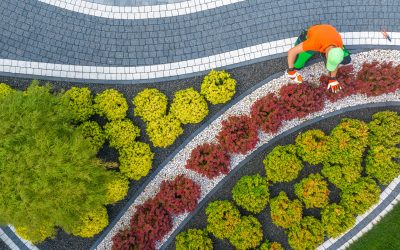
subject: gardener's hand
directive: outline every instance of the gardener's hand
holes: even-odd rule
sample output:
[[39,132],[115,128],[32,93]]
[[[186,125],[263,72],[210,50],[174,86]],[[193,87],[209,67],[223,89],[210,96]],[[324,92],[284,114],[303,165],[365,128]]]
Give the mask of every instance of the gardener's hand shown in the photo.
[[292,80],[296,83],[298,83],[298,84],[303,82],[301,74],[295,69],[293,68],[289,68],[285,73],[285,74],[288,78]]
[[330,77],[328,83],[328,88],[327,86],[328,91],[329,89],[334,93],[335,93],[339,92],[342,88],[340,84],[336,79],[337,78],[331,77]]

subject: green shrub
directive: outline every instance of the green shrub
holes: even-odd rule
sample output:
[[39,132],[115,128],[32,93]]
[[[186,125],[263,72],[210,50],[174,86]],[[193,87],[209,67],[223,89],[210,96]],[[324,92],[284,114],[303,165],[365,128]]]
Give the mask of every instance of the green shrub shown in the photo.
[[74,235],[86,238],[92,237],[97,234],[101,232],[108,224],[108,217],[106,208],[103,206],[95,210],[88,212],[88,213],[81,217],[81,221],[79,226],[75,228],[72,232]]
[[128,119],[123,119],[125,120],[116,120],[108,122],[104,127],[105,133],[109,141],[109,145],[117,149],[120,149],[129,145],[139,136],[140,136],[140,129],[132,123],[132,121]]
[[154,157],[154,153],[151,150],[149,145],[145,143],[139,142],[134,142],[129,145],[119,150],[120,155],[119,159],[120,165],[120,170],[124,175],[130,179],[134,180],[138,180],[147,175],[152,167],[152,162]]
[[95,108],[98,114],[105,117],[109,120],[116,120],[125,118],[128,109],[128,105],[122,93],[121,93],[116,90],[112,89],[108,89],[96,95],[94,99],[95,103]]
[[290,228],[288,232],[288,240],[291,247],[295,250],[310,249],[316,249],[319,245],[323,243],[324,237],[324,229],[321,222],[315,218],[311,216],[305,216],[301,221],[299,225],[296,225]]
[[112,204],[124,199],[128,192],[129,186],[129,182],[127,178],[121,174],[120,173],[116,172],[115,176],[113,179],[107,186],[106,204]]
[[398,160],[394,160],[400,158],[400,149],[395,147],[390,148],[386,148],[383,146],[373,146],[368,152],[366,159],[366,173],[371,176],[375,177],[382,185],[387,185],[400,174],[400,164]]
[[147,126],[146,131],[151,141],[155,147],[160,147],[165,148],[173,144],[177,138],[183,133],[183,128],[182,130],[181,124],[178,119],[177,119],[171,115],[168,115],[153,121],[150,121]]
[[132,101],[135,106],[134,111],[134,115],[142,118],[145,122],[149,122],[160,118],[166,115],[168,100],[165,94],[163,94],[160,90],[147,88],[140,92],[134,97]]
[[333,203],[334,204],[330,204],[323,209],[321,213],[321,220],[326,232],[329,237],[336,237],[343,233],[352,227],[355,223],[355,218],[351,212],[347,211],[341,206],[337,204]]
[[266,206],[269,200],[269,193],[267,181],[258,174],[251,176],[243,176],[235,185],[232,190],[232,196],[235,202],[240,206],[253,213],[258,213],[262,211]]
[[8,85],[4,83],[0,83],[0,97],[6,96],[10,94],[15,91],[15,90]]
[[220,104],[228,102],[234,95],[236,91],[236,80],[230,77],[230,74],[224,71],[219,71],[211,70],[209,74],[205,77],[201,86],[201,94],[204,95],[209,102],[214,105],[216,104]]
[[217,239],[229,238],[239,224],[241,220],[239,210],[230,202],[226,200],[221,201],[216,201],[209,203],[205,211],[207,216],[207,230],[214,235]]
[[263,243],[262,243],[258,249],[259,250],[284,250],[283,246],[280,243],[276,242],[270,242],[267,240]]
[[63,94],[63,99],[66,101],[69,108],[73,114],[73,119],[77,122],[82,122],[88,120],[95,112],[93,104],[93,98],[90,89],[85,87],[85,88],[72,87]]
[[395,145],[400,144],[400,116],[396,113],[398,112],[386,111],[375,113],[372,117],[373,119],[368,125],[370,131],[368,140],[370,146],[375,146],[382,145],[388,147],[397,146]]
[[292,201],[287,197],[286,193],[282,191],[278,196],[270,200],[271,217],[274,224],[284,228],[288,228],[299,223],[302,217],[302,205],[300,201],[296,199]]
[[170,113],[174,116],[179,119],[182,124],[186,124],[190,123],[195,124],[201,122],[208,114],[208,106],[206,101],[202,95],[192,88],[182,90],[178,91],[174,94],[174,98],[170,108]]
[[57,232],[55,228],[56,227],[45,227],[33,228],[29,226],[22,226],[20,227],[16,227],[15,229],[17,234],[24,239],[29,241],[34,244],[39,243],[49,238],[52,239],[56,237]]
[[367,211],[370,207],[379,201],[380,194],[380,190],[379,188],[373,179],[364,177],[360,177],[358,181],[350,185],[345,189],[342,190],[341,195],[341,200],[340,204],[346,209],[354,214],[362,214]]
[[272,183],[279,182],[288,182],[293,180],[297,178],[299,173],[303,166],[301,161],[296,155],[296,147],[293,145],[287,145],[285,146],[277,146],[267,155],[263,161],[266,171],[266,176],[267,180],[274,182]]
[[40,87],[32,84],[25,92],[16,91],[0,99],[0,215],[0,224],[11,224],[17,226],[28,226],[31,240],[40,239],[37,235],[45,237],[53,235],[55,225],[70,233],[80,221],[80,217],[105,203],[107,186],[112,178],[111,173],[102,167],[101,163],[96,157],[96,152],[90,145],[89,141],[83,139],[83,132],[69,123],[73,115],[59,96],[51,95],[49,87]]
[[90,143],[92,147],[96,152],[100,150],[105,142],[105,137],[104,133],[102,129],[98,123],[94,121],[87,121],[83,123],[78,127],[82,130],[83,137],[87,139]]
[[181,232],[176,238],[176,250],[188,250],[186,249],[195,250],[211,250],[213,249],[212,242],[211,238],[210,238],[205,230],[195,229],[189,229],[189,230],[185,232]]
[[263,233],[262,229],[261,224],[255,217],[251,216],[243,216],[238,224],[235,229],[233,233],[229,238],[229,240],[236,249],[253,249],[259,245],[263,237]]
[[323,176],[325,176],[330,182],[336,186],[341,189],[345,188],[352,183],[353,183],[358,180],[361,176],[362,166],[358,163],[351,162],[348,164],[342,165],[338,164],[334,164],[324,163],[323,167],[321,172]]
[[303,160],[308,162],[313,165],[321,163],[326,156],[329,151],[327,143],[328,138],[323,131],[319,130],[309,130],[304,133],[298,135],[296,139],[296,145],[298,154]]
[[329,193],[328,184],[323,178],[320,174],[310,174],[308,177],[301,180],[300,183],[295,184],[295,193],[299,198],[304,203],[306,208],[321,208],[327,205],[329,201]]

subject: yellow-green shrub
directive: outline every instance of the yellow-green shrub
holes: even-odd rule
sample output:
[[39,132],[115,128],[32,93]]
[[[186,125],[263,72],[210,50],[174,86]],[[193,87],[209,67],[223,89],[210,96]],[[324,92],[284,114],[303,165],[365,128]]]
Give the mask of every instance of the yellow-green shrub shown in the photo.
[[105,133],[109,141],[109,145],[117,149],[120,149],[132,143],[140,134],[140,129],[132,123],[132,121],[128,119],[123,119],[125,120],[116,120],[108,122],[104,127]]
[[132,102],[135,106],[134,111],[134,115],[142,118],[145,122],[149,122],[165,116],[166,114],[168,102],[167,96],[159,90],[147,88],[140,92],[133,98]]
[[155,147],[160,147],[165,148],[173,144],[177,137],[183,133],[183,129],[182,129],[180,121],[171,115],[168,115],[153,121],[151,121],[147,124],[146,131],[151,141]]
[[178,91],[174,94],[174,98],[170,108],[170,113],[180,120],[182,124],[194,123],[193,124],[201,122],[208,114],[208,107],[207,103],[202,95],[192,88],[182,90]]
[[334,204],[330,204],[323,209],[321,213],[321,220],[326,232],[329,237],[336,237],[343,233],[352,227],[355,222],[355,218],[353,214],[345,209],[341,206],[337,204],[333,203]]
[[24,239],[29,241],[34,244],[41,242],[49,238],[53,238],[55,237],[57,232],[55,227],[48,227],[32,228],[29,226],[20,226],[22,227],[17,227],[15,228],[18,235]]
[[324,163],[323,167],[321,171],[322,175],[326,177],[330,182],[336,186],[341,189],[345,188],[352,183],[356,181],[361,177],[361,173],[362,169],[361,163],[356,163],[356,161],[353,161],[343,165],[339,164],[334,164]]
[[253,249],[259,245],[263,237],[263,233],[262,229],[261,224],[256,218],[250,215],[251,216],[243,216],[238,224],[235,228],[234,232],[230,235],[229,240],[235,248],[240,250]]
[[214,105],[216,104],[220,104],[228,102],[234,95],[236,91],[236,80],[229,76],[231,75],[224,71],[219,71],[211,70],[211,72],[205,77],[201,86],[201,94],[204,95],[209,102]]
[[126,118],[125,117],[128,109],[128,105],[125,98],[124,99],[123,94],[113,89],[108,89],[96,95],[94,99],[95,103],[95,108],[98,114],[105,117],[109,120],[114,120]]
[[306,216],[301,220],[300,224],[294,226],[289,229],[288,236],[288,240],[290,245],[294,250],[315,249],[319,245],[323,243],[324,237],[324,229],[321,222],[315,218],[311,216]]
[[229,238],[234,231],[241,220],[239,210],[230,202],[226,200],[216,201],[209,203],[205,211],[207,218],[207,230],[214,235],[217,239]]
[[72,113],[73,117],[76,122],[82,122],[88,120],[95,112],[93,104],[93,98],[90,89],[85,87],[83,88],[73,87],[63,93],[63,97]]
[[116,172],[115,176],[114,180],[113,180],[107,185],[106,204],[112,204],[117,202],[123,199],[127,195],[129,187],[129,182],[127,178],[121,174]]
[[317,164],[321,163],[326,156],[328,152],[327,140],[328,138],[323,131],[319,130],[309,130],[304,133],[299,134],[296,139],[297,154],[305,161],[309,162],[311,164]]
[[0,83],[0,97],[6,96],[14,91],[16,91],[8,85],[4,83]]
[[189,230],[185,232],[181,232],[176,238],[176,250],[188,250],[186,249],[195,250],[211,250],[213,249],[212,242],[211,238],[209,237],[207,232],[205,230],[195,229],[189,229]]
[[274,224],[284,228],[288,228],[299,223],[302,217],[302,205],[300,201],[296,199],[292,201],[288,198],[285,192],[281,191],[278,196],[270,200],[271,217]]
[[[383,146],[373,146],[368,152],[366,159],[366,173],[371,176],[375,177],[382,185],[387,185],[395,178],[400,174],[400,163],[395,160],[400,158],[400,149],[395,147],[387,148]],[[400,126],[400,122],[398,125]]]
[[280,243],[276,242],[269,242],[267,239],[266,241],[262,243],[258,249],[259,250],[284,250],[283,246]]
[[301,180],[299,183],[295,184],[295,193],[299,198],[304,203],[306,208],[321,208],[327,205],[329,201],[329,193],[328,184],[323,178],[320,174],[310,174],[309,176]]
[[107,211],[105,207],[100,207],[96,210],[94,210],[89,212],[85,215],[81,217],[81,221],[79,226],[74,229],[72,233],[77,236],[88,238],[86,237],[92,237],[97,234],[101,232],[108,224],[108,216]]
[[376,146],[381,145],[389,147],[394,146],[400,143],[400,116],[396,113],[398,112],[386,111],[376,113],[372,116],[373,120],[368,124],[370,131],[368,140],[370,146]]
[[152,167],[152,162],[154,157],[154,153],[151,150],[149,145],[145,143],[141,142],[134,142],[129,145],[119,150],[120,158],[119,156],[120,168],[119,166],[121,172],[130,179],[137,180],[147,175]]
[[94,121],[87,121],[83,123],[78,127],[82,130],[83,137],[87,139],[95,150],[96,150],[96,153],[102,147],[105,141],[105,137],[104,133],[102,129],[98,123]]

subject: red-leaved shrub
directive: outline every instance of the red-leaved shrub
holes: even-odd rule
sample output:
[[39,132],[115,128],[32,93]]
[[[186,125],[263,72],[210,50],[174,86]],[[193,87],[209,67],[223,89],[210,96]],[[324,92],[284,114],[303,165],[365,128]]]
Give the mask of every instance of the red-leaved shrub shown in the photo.
[[286,110],[284,118],[285,120],[289,120],[295,118],[301,118],[313,112],[319,111],[323,109],[324,102],[325,98],[325,93],[320,88],[312,86],[306,83],[300,84],[289,84],[282,87],[279,92],[280,96],[280,101],[283,103]]
[[251,116],[255,123],[263,132],[268,133],[273,133],[273,134],[277,132],[286,114],[285,113],[286,111],[283,104],[274,94],[270,93],[255,102],[251,107]]
[[156,194],[155,200],[160,203],[162,207],[170,213],[176,215],[185,212],[192,212],[196,207],[198,201],[200,197],[200,187],[197,183],[183,175],[179,175],[173,180],[164,180],[161,184],[160,191]]
[[222,121],[222,129],[217,136],[217,138],[222,147],[231,153],[235,153],[246,154],[249,150],[254,149],[258,141],[258,136],[257,127],[251,117],[244,115],[240,116],[231,116],[226,120]]
[[133,235],[132,231],[128,229],[123,229],[125,230],[121,230],[115,235],[114,235],[112,239],[113,243],[112,250],[119,250],[134,249],[135,241],[136,240],[134,235]]
[[200,145],[193,149],[190,157],[186,163],[186,168],[195,171],[204,176],[211,179],[220,175],[221,174],[228,174],[229,172],[230,157],[228,153],[224,150],[223,150],[221,146],[217,144],[212,144],[207,143]]
[[322,75],[320,78],[320,83],[321,83],[320,87],[321,91],[324,91],[327,98],[329,101],[334,102],[345,97],[358,93],[358,88],[356,85],[355,77],[354,73],[354,69],[352,65],[345,65],[347,66],[343,66],[339,67],[336,78],[337,78],[338,82],[341,83],[342,90],[336,93],[334,93],[331,91],[327,89],[328,83],[329,78],[328,75]]
[[168,231],[169,232],[172,228],[172,219],[170,215],[167,210],[163,208],[162,204],[153,199],[149,199],[143,204],[137,207],[136,213],[132,216],[130,223],[132,234],[134,238],[134,249],[155,249],[155,242],[162,239]]

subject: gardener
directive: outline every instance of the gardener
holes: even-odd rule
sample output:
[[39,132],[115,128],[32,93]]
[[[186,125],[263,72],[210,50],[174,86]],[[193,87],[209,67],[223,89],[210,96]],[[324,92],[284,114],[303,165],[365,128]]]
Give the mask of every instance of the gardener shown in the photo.
[[302,77],[297,70],[303,68],[305,64],[314,54],[319,53],[324,54],[324,60],[326,64],[326,67],[330,74],[328,85],[328,89],[335,93],[341,89],[340,83],[336,80],[336,76],[339,64],[347,64],[351,62],[350,54],[344,47],[341,36],[333,26],[326,24],[312,26],[303,31],[295,42],[295,46],[288,51],[288,65],[289,69],[286,71],[286,75],[296,83],[302,83]]

